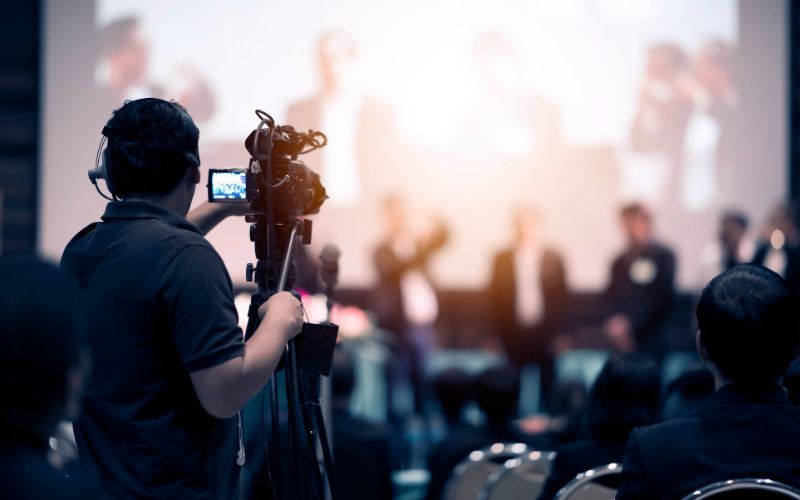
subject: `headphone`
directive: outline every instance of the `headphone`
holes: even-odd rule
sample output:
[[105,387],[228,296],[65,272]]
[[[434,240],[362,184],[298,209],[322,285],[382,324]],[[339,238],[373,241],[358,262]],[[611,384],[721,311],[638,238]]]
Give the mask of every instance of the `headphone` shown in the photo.
[[[102,131],[102,137],[98,146],[96,157],[95,166],[87,172],[89,179],[96,189],[99,194],[104,198],[110,201],[117,201],[119,200],[114,191],[114,186],[110,171],[110,166],[108,148],[104,148],[107,142],[109,129],[105,126]],[[110,196],[103,193],[97,183],[98,179],[103,179],[105,183]]]
[[[119,201],[119,197],[116,195],[114,183],[111,173],[111,163],[109,157],[109,153],[107,145],[108,139],[111,134],[111,130],[106,125],[102,131],[102,136],[97,150],[96,157],[95,166],[87,172],[90,181],[101,196],[110,201]],[[185,155],[188,166],[197,168],[201,165],[197,154],[187,152]],[[109,194],[102,192],[97,182],[100,179],[104,180]]]

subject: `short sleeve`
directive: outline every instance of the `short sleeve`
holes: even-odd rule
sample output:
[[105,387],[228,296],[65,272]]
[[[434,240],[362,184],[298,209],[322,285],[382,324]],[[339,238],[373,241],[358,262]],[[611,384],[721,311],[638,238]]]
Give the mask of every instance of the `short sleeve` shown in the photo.
[[244,347],[242,330],[238,325],[238,316],[235,308],[230,278],[219,255],[211,247],[195,244],[184,247],[170,260],[160,279],[158,294],[166,311],[167,323],[180,356],[186,369],[191,372],[213,367],[243,354]]

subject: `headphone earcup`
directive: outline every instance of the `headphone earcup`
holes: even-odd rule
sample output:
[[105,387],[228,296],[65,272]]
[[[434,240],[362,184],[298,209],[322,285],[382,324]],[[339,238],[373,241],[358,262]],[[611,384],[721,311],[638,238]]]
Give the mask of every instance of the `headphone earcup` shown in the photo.
[[101,163],[100,168],[101,174],[105,181],[108,190],[113,197],[116,197],[114,184],[112,174],[112,169],[111,167],[110,154],[107,146],[103,152],[101,158]]

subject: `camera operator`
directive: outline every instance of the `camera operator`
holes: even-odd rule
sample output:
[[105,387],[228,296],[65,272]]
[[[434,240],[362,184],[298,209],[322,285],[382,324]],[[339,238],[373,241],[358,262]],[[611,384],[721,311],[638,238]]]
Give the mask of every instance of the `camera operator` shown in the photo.
[[234,306],[231,280],[218,253],[201,235],[226,216],[242,210],[205,207],[195,214],[203,230],[185,219],[200,176],[198,150],[199,131],[185,109],[177,103],[150,98],[127,102],[114,112],[103,131],[109,142],[105,156],[109,188],[121,201],[110,201],[100,222],[87,226],[66,246],[61,266],[77,277],[88,311],[88,339],[95,363],[75,429],[83,467],[97,480],[105,496],[115,498],[237,498],[239,477],[236,465],[238,436],[236,414],[270,379],[287,342],[303,329],[301,304],[287,291],[275,295],[258,310],[263,321],[248,341],[244,342]]

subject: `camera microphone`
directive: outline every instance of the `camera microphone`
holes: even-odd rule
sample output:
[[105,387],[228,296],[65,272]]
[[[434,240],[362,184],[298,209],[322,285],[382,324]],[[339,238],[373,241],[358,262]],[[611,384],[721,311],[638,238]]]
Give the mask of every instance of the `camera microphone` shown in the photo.
[[332,290],[337,283],[339,270],[338,261],[341,254],[338,248],[332,244],[326,244],[321,251],[319,258],[321,262],[320,273],[320,277],[327,289]]

